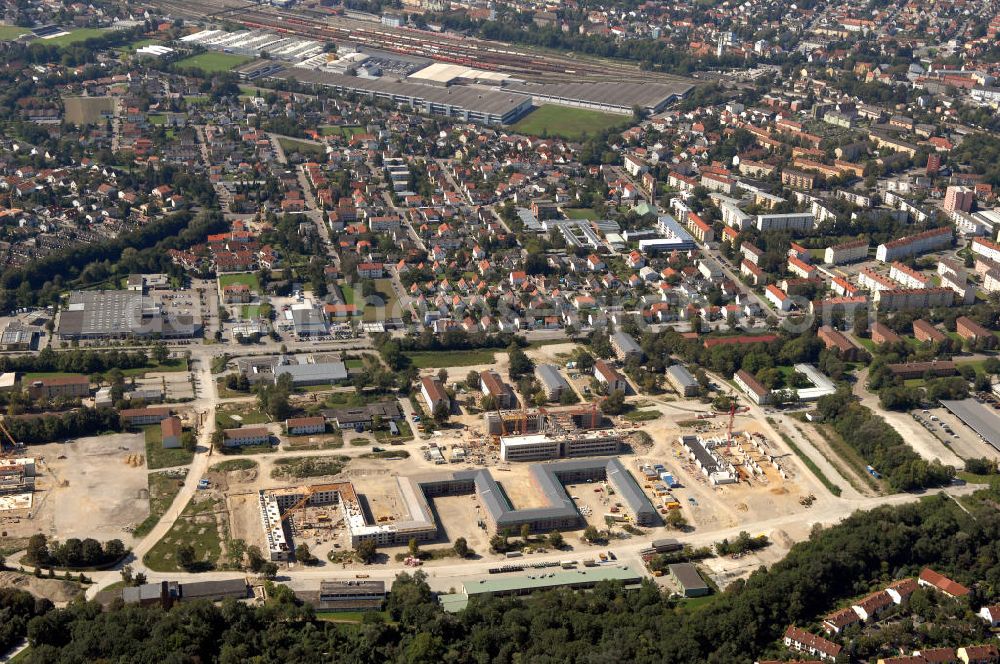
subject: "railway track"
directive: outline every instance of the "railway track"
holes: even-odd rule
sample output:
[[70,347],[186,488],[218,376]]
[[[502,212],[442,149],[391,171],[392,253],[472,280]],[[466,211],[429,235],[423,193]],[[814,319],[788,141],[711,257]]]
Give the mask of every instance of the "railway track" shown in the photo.
[[153,0],[152,4],[170,15],[205,21],[227,19],[251,29],[259,29],[323,41],[350,42],[398,54],[425,57],[436,61],[462,65],[490,71],[500,71],[531,80],[554,82],[642,80],[648,81],[667,80],[665,76],[641,71],[636,64],[516,48],[504,43],[423,31],[410,28],[392,28],[358,18],[320,14],[314,11],[290,10],[229,0],[206,0],[195,5],[185,0]]

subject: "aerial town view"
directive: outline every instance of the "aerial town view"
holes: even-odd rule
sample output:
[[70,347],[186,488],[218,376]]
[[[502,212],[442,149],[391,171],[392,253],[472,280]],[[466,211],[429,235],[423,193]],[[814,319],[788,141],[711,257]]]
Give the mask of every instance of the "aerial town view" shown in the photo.
[[0,661],[21,664],[135,663],[680,664],[1000,664],[1000,0],[682,0],[677,3],[491,0],[7,0],[0,22]]

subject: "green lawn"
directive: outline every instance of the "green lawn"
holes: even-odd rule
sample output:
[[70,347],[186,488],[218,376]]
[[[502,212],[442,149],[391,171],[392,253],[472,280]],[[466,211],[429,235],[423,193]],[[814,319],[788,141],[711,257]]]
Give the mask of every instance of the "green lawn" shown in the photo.
[[511,127],[514,132],[538,136],[545,135],[558,136],[571,140],[577,140],[589,135],[594,135],[606,129],[620,125],[624,126],[631,121],[631,117],[555,105],[541,105]]
[[245,305],[242,310],[242,314],[245,319],[255,319],[260,317],[261,308],[260,305]]
[[148,478],[150,509],[149,517],[137,526],[133,532],[133,536],[139,538],[149,533],[155,526],[170,506],[182,488],[187,471],[179,473],[174,471],[150,473]]
[[365,133],[366,131],[362,126],[333,126],[327,125],[319,128],[320,135],[325,136],[342,136],[349,139],[356,135]]
[[345,456],[310,456],[276,459],[270,476],[274,479],[299,479],[335,475],[341,472],[350,458]]
[[260,284],[256,273],[226,273],[218,276],[220,290],[226,286],[236,284],[242,284],[247,285],[250,289],[256,293],[260,294]]
[[326,146],[322,144],[318,144],[288,137],[279,137],[278,141],[282,148],[287,153],[298,152],[305,156],[314,155],[321,156],[326,154]]
[[563,210],[565,214],[569,219],[578,220],[597,220],[597,215],[593,209],[587,208],[572,208]]
[[206,73],[218,73],[227,72],[232,69],[253,60],[253,57],[232,54],[213,52],[207,52],[182,59],[176,63],[179,67],[186,68],[186,67],[199,69]]
[[[151,372],[171,372],[186,371],[188,368],[186,360],[178,359],[169,359],[162,365],[158,364],[151,360],[149,366],[132,368],[121,370],[124,377],[140,377]],[[40,379],[59,378],[70,376],[79,376],[80,374],[69,372],[29,372],[24,374],[23,380],[31,381]]]
[[257,462],[251,459],[233,459],[231,460],[225,461],[212,465],[209,470],[212,472],[227,472],[245,470],[249,470],[257,467]]
[[360,623],[368,613],[381,615],[388,622],[388,612],[383,612],[339,611],[316,611],[316,618],[319,620],[333,622]]
[[151,114],[147,115],[147,119],[150,124],[156,126],[164,125],[166,122],[166,115],[162,114]]
[[147,467],[151,470],[170,467],[187,465],[192,462],[195,453],[179,448],[166,449],[162,447],[162,433],[160,425],[156,424],[144,427]]
[[237,428],[243,425],[263,424],[269,422],[268,418],[265,414],[255,407],[246,408],[232,407],[230,408],[217,410],[216,419],[218,426],[222,428]]
[[395,290],[392,286],[391,279],[379,279],[375,281],[377,292],[373,296],[382,300],[384,305],[381,307],[370,304],[364,307],[364,321],[371,322],[388,318],[397,318],[402,315],[403,309],[400,305]]
[[626,420],[634,422],[640,422],[658,419],[662,415],[660,411],[654,410],[635,410],[627,413],[623,416]]
[[30,29],[21,27],[4,25],[0,27],[0,40],[14,40],[22,35],[30,33]]
[[143,39],[137,40],[118,48],[119,52],[126,53],[133,53],[140,48],[152,45],[161,45],[163,40],[149,38],[147,39]]
[[104,34],[107,30],[100,28],[82,28],[71,30],[68,34],[48,39],[39,39],[39,43],[48,45],[65,46],[78,43],[94,37],[98,37]]
[[494,350],[467,350],[465,351],[421,351],[405,353],[415,367],[419,369],[430,368],[442,368],[489,364],[494,363]]
[[374,436],[379,443],[400,443],[413,439],[413,433],[409,423],[404,420],[400,420],[396,422],[399,432],[399,436],[393,436],[388,429],[387,423],[386,428],[375,431]]
[[211,498],[200,492],[186,505],[180,516],[163,538],[153,546],[143,559],[144,564],[151,570],[161,572],[174,572],[181,571],[176,562],[176,553],[179,546],[183,544],[193,545],[199,569],[213,569],[221,554],[221,544],[218,528],[218,519],[220,514],[224,513],[225,508],[218,499]]

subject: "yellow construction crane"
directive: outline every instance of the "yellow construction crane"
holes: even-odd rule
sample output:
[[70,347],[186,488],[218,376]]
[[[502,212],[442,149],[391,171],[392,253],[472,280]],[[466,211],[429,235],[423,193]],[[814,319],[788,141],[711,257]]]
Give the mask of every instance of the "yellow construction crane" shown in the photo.
[[6,439],[10,444],[9,450],[6,445],[0,439],[0,457],[5,458],[9,458],[15,456],[23,449],[24,445],[17,442],[4,424],[4,417],[0,414],[0,430]]
[[288,518],[291,514],[304,506],[308,501],[315,491],[314,487],[302,487],[303,495],[299,500],[283,512],[280,518],[280,522],[282,522]]

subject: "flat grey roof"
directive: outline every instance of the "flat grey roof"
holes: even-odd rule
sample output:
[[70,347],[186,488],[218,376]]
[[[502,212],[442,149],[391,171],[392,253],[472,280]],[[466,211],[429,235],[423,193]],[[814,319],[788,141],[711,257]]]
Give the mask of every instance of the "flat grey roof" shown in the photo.
[[588,102],[629,108],[636,105],[646,108],[659,108],[673,100],[687,94],[694,86],[687,82],[677,81],[664,83],[640,82],[590,82],[555,84],[512,83],[504,86],[506,89],[528,95],[548,96],[573,101]]
[[561,388],[565,389],[569,387],[568,383],[555,366],[546,364],[541,364],[536,367],[536,375],[546,388],[553,389]]
[[630,335],[620,331],[617,331],[611,336],[623,353],[643,353],[641,346],[636,342],[634,338]]
[[333,362],[314,364],[300,364],[282,365],[275,368],[274,372],[275,378],[288,373],[293,381],[304,380],[328,380],[333,381],[346,380],[348,376],[346,365],[342,362]]
[[678,383],[685,387],[699,385],[690,372],[683,365],[675,364],[667,368],[667,373]]
[[1000,450],[1000,417],[988,407],[970,398],[965,400],[951,401],[942,400],[940,403],[974,431],[995,449]]
[[70,294],[66,308],[60,314],[59,335],[107,335],[132,333],[142,327],[143,295],[138,292],[122,290],[123,291],[75,291]]
[[668,566],[669,573],[678,581],[685,590],[704,589],[708,589],[708,586],[698,571],[695,565],[688,563],[676,563]]
[[273,74],[270,78],[287,79],[294,79],[300,83],[340,87],[369,92],[418,98],[432,103],[448,105],[495,115],[502,116],[515,111],[530,100],[525,95],[514,92],[501,92],[463,85],[445,87],[426,85],[385,77],[377,79],[368,79],[326,72],[294,68]]

